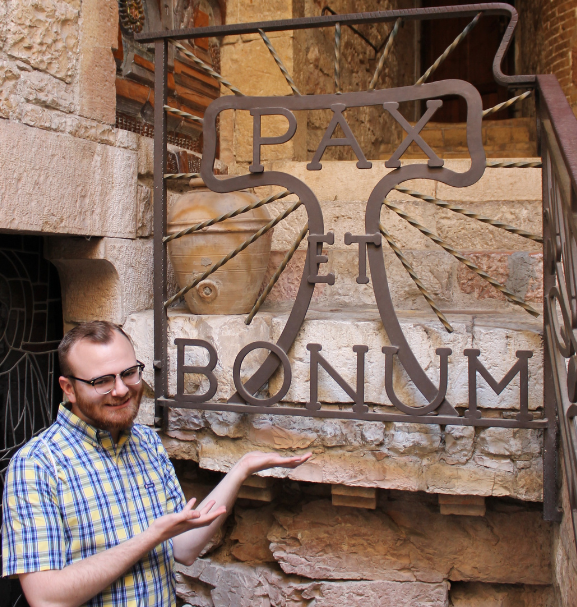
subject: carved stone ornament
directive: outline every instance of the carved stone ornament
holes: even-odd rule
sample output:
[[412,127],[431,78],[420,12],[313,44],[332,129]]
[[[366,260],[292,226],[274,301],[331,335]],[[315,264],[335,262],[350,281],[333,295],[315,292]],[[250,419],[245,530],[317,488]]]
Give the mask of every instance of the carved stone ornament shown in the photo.
[[121,25],[127,30],[132,33],[140,33],[143,28],[145,20],[145,14],[142,0],[119,0],[119,13]]

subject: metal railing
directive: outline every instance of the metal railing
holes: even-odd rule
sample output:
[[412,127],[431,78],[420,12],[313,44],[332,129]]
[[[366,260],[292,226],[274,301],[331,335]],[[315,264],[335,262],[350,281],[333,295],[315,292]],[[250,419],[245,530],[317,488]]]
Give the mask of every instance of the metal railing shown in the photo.
[[[574,419],[577,415],[577,161],[577,123],[554,76],[504,75],[500,68],[517,23],[517,13],[509,4],[479,4],[429,9],[400,10],[348,15],[327,14],[312,18],[230,25],[136,35],[138,40],[156,43],[155,100],[154,228],[155,294],[154,354],[156,409],[158,417],[169,407],[280,414],[444,424],[543,429],[544,519],[558,521],[561,514],[557,504],[557,443],[559,419],[573,518],[577,530],[577,438]],[[527,361],[531,352],[517,351],[518,363],[497,383],[478,360],[478,350],[465,350],[474,387],[478,372],[498,394],[518,372],[521,376],[521,407],[516,419],[484,417],[478,408],[474,388],[468,409],[461,416],[445,398],[447,349],[440,348],[441,380],[438,389],[431,383],[407,344],[394,312],[383,269],[382,280],[373,286],[383,323],[393,346],[385,346],[387,393],[396,411],[376,414],[364,403],[362,386],[353,391],[320,354],[319,344],[308,344],[316,375],[321,364],[355,401],[351,411],[326,411],[313,399],[304,407],[266,408],[282,399],[281,393],[264,400],[253,396],[282,363],[287,376],[287,354],[305,317],[316,282],[329,282],[330,275],[304,277],[286,326],[277,344],[251,344],[272,351],[261,367],[244,385],[235,375],[236,392],[225,402],[210,402],[216,391],[212,372],[217,357],[213,347],[206,344],[213,367],[184,367],[184,350],[187,340],[178,339],[178,395],[168,397],[167,308],[177,297],[203,280],[202,276],[172,298],[167,293],[167,242],[229,218],[230,214],[192,227],[180,234],[166,237],[167,180],[202,176],[209,188],[221,192],[262,185],[277,185],[287,188],[279,197],[295,192],[307,210],[308,220],[249,315],[249,324],[302,240],[309,234],[306,269],[322,258],[318,252],[326,238],[319,203],[298,179],[279,177],[266,181],[260,161],[260,145],[267,145],[263,137],[253,148],[251,175],[220,181],[213,174],[216,149],[216,116],[224,109],[277,109],[290,121],[292,110],[333,108],[335,125],[339,122],[343,104],[353,107],[376,102],[382,104],[407,132],[407,137],[385,166],[396,169],[374,189],[367,207],[367,235],[350,237],[369,258],[372,277],[380,275],[381,237],[385,239],[446,329],[452,328],[379,218],[380,209],[385,205],[503,293],[512,302],[534,315],[538,313],[437,236],[385,199],[394,188],[413,197],[544,244],[544,416],[536,419],[527,409]],[[291,97],[264,98],[248,97],[220,75],[213,75],[234,93],[212,103],[203,119],[204,147],[200,174],[183,173],[167,174],[166,115],[175,111],[166,104],[168,43],[172,43],[204,69],[180,41],[211,36],[241,35],[258,32],[294,93]],[[481,119],[527,97],[535,87],[538,92],[538,115],[543,171],[543,238],[400,186],[407,179],[434,179],[460,188],[478,181],[486,167],[536,167],[540,162],[486,162],[480,135]],[[511,89],[530,89],[497,106],[483,110],[478,93],[467,84],[424,83],[485,14],[506,16],[510,19],[492,65],[496,82]],[[469,24],[414,85],[403,89],[373,90],[401,21],[471,17]],[[468,139],[472,162],[471,172],[455,177],[417,133],[435,111],[428,111],[414,127],[395,114],[398,101],[432,99],[430,108],[440,107],[434,99],[450,94],[459,94],[468,101]],[[329,27],[335,28],[335,95],[302,95],[267,37],[266,32]],[[387,39],[375,52],[382,52],[368,92],[340,93],[340,29],[364,23],[390,23]],[[392,360],[396,356],[429,404],[419,408],[402,404],[392,390]],[[210,378],[211,389],[204,395],[181,394],[184,373],[203,373]],[[413,141],[429,156],[429,163],[402,167],[399,159]],[[355,346],[359,373],[363,371],[366,346]],[[238,253],[235,249],[206,272],[215,271]],[[238,210],[240,214],[272,200],[266,199]],[[356,151],[360,169],[371,165]],[[320,169],[319,154],[308,167]]]
[[[577,199],[577,121],[555,76],[537,76],[538,96],[538,122],[541,138],[541,153],[543,161],[544,319],[544,375],[545,407],[552,419],[556,412],[560,429],[562,453],[570,505],[574,532],[577,539],[577,439],[575,421],[577,414],[577,333],[577,227],[576,223]],[[553,459],[557,447],[554,441],[555,432],[545,436],[544,456]],[[556,478],[552,476],[544,480],[553,486]],[[557,504],[549,504],[554,517]]]

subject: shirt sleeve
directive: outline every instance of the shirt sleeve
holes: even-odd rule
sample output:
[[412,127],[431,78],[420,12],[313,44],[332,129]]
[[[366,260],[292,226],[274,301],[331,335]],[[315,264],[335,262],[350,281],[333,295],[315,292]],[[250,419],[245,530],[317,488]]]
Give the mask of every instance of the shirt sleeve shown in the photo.
[[3,494],[2,523],[2,576],[46,570],[61,569],[65,566],[65,548],[63,524],[58,505],[56,480],[42,464],[30,456],[30,451],[25,455],[16,455],[12,460],[8,469]]

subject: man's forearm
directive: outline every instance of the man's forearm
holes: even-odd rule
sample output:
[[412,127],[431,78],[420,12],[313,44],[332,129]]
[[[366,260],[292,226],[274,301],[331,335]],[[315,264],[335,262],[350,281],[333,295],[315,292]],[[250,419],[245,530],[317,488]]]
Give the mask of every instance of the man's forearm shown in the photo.
[[79,561],[60,570],[51,570],[19,575],[24,593],[31,607],[77,607],[91,599],[109,586],[162,541],[161,535],[152,527],[136,536],[114,547]]
[[[227,514],[231,512],[239,490],[242,484],[251,474],[271,468],[277,467],[294,468],[304,463],[312,456],[311,452],[301,456],[284,457],[276,453],[251,452],[244,455],[210,494],[202,503],[199,508],[211,501],[215,502],[216,507],[225,507]],[[186,565],[192,564],[213,535],[224,522],[225,517],[221,516],[210,524],[202,528],[194,529],[174,538],[174,556],[177,561]]]
[[[206,527],[191,530],[178,536],[173,539],[174,555],[176,561],[190,566],[202,551],[202,550],[226,519],[226,516],[221,516]],[[243,483],[250,474],[243,464],[242,458],[203,501],[198,508],[202,509],[208,502],[215,501],[215,507],[225,506],[227,514],[231,512],[240,488]]]

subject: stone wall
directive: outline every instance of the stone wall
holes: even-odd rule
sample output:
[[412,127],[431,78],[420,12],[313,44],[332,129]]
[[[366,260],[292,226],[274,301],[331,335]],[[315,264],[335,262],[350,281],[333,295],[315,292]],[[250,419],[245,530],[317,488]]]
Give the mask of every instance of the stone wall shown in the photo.
[[[190,567],[178,566],[177,591],[181,600],[195,607],[248,607],[253,605],[338,607],[345,605],[428,607],[486,607],[490,606],[551,607],[556,604],[551,587],[550,525],[543,522],[538,508],[520,502],[494,499],[488,502],[485,517],[443,515],[434,496],[398,491],[379,491],[375,509],[335,506],[328,486],[307,482],[284,481],[277,486],[274,500],[267,503],[243,499],[239,500],[219,540]],[[183,475],[183,487],[188,497],[203,490],[205,481],[189,464]]]
[[[116,68],[112,53],[118,41],[118,5],[116,0],[59,0],[19,1],[3,2],[0,8],[0,188],[0,229],[47,235],[45,255],[58,267],[62,285],[65,328],[86,320],[100,318],[123,324],[128,314],[150,308],[152,304],[152,140],[114,127],[116,109],[115,78]],[[169,185],[169,201],[173,200],[187,184]]]
[[[269,38],[302,94],[334,93],[334,27],[320,29],[269,33]],[[222,74],[247,95],[289,95],[293,93],[258,34],[224,38],[222,49]],[[367,158],[379,158],[393,144],[401,140],[402,130],[388,113],[377,107],[349,109],[346,113],[347,120]],[[376,67],[379,55],[349,28],[343,27],[341,42],[340,79],[342,92],[367,90]],[[269,146],[263,149],[263,160],[311,160],[333,114],[328,109],[308,112],[297,113],[298,130],[295,136],[288,144]],[[247,3],[235,0],[227,5],[227,23],[319,16],[325,4],[317,0],[277,0],[273,3],[261,1]],[[224,112],[221,116],[221,157],[234,173],[245,168],[252,160],[252,120],[248,112]],[[412,21],[401,28],[376,86],[380,88],[413,84],[415,80],[415,36],[418,26]],[[338,0],[330,6],[338,13],[358,12],[413,7],[413,2],[406,0],[380,2],[376,0],[351,1]],[[392,23],[358,27],[378,48],[392,27]],[[281,135],[286,129],[286,119],[279,117],[263,118],[263,136]],[[329,147],[325,159],[354,159],[354,154],[350,148]],[[408,119],[415,120],[415,109],[411,103],[403,110]],[[223,86],[221,94],[230,94]]]

